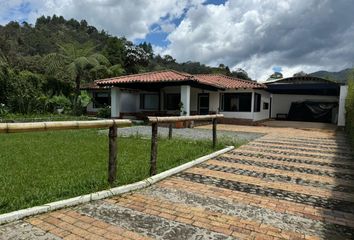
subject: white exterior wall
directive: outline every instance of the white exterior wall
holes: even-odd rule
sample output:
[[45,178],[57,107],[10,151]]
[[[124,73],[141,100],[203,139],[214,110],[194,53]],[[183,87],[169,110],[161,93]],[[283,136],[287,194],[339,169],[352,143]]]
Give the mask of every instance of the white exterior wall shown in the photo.
[[[225,119],[226,118],[247,119],[257,121],[268,119],[269,115],[269,109],[264,111],[263,106],[264,101],[270,103],[270,94],[267,92],[262,90],[242,89],[238,90],[214,91],[209,91],[190,87],[190,96],[189,100],[190,104],[190,112],[198,112],[198,93],[209,93],[209,111],[224,114]],[[116,88],[112,88],[111,94],[112,106],[112,117],[118,117],[114,116],[122,112],[141,112],[145,110],[140,109],[140,93],[149,93],[144,91],[131,93],[129,92],[123,92]],[[220,111],[220,94],[226,92],[224,93],[241,92],[250,92],[253,94],[251,108],[251,112],[224,112]],[[161,105],[164,110],[164,102],[163,98],[165,93],[177,93],[181,94],[182,99],[183,92],[182,87],[178,86],[176,87],[166,87],[161,90]],[[261,94],[261,112],[253,112],[254,104],[254,92]],[[176,111],[167,111],[167,114],[176,114]],[[113,103],[114,99],[120,100],[120,104],[118,103]],[[188,90],[184,92],[187,94]],[[186,111],[186,107],[184,110]]]
[[252,120],[253,118],[253,113],[251,112],[221,112],[219,113],[223,114],[225,118],[230,118],[243,119],[247,119]]
[[181,101],[183,105],[183,112],[182,110],[181,115],[184,115],[189,116],[190,114],[190,101],[191,87],[188,85],[184,85],[182,86],[181,87]]
[[339,105],[338,118],[338,126],[345,126],[345,103],[348,91],[348,87],[346,84],[345,86],[341,86],[340,89]]
[[275,118],[278,113],[288,114],[290,107],[292,102],[307,101],[307,100],[312,101],[338,101],[338,97],[334,96],[330,96],[312,95],[301,95],[281,94],[271,94],[272,98],[271,115],[272,118]]
[[121,92],[119,88],[114,87],[112,88],[111,89],[111,117],[114,118],[118,118],[120,117],[121,105],[122,105],[120,97],[121,97]]
[[[254,112],[253,115],[253,121],[259,121],[264,120],[269,118],[270,104],[270,93],[267,92],[262,90],[255,90],[255,92],[261,94],[261,101],[260,112]],[[263,105],[264,103],[268,103],[268,109],[263,109]]]

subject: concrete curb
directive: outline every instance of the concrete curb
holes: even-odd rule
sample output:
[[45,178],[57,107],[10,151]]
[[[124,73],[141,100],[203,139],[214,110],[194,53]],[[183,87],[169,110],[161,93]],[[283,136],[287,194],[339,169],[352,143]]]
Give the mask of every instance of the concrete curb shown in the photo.
[[30,208],[20,210],[0,215],[0,225],[6,223],[10,222],[34,215],[51,211],[63,208],[77,205],[89,202],[94,200],[98,200],[112,196],[118,195],[145,188],[151,185],[168,177],[178,173],[194,166],[217,156],[221,154],[225,153],[234,149],[233,145],[223,149],[197,159],[166,171],[146,179],[138,182],[114,188],[98,192],[80,196],[64,200],[54,202]]

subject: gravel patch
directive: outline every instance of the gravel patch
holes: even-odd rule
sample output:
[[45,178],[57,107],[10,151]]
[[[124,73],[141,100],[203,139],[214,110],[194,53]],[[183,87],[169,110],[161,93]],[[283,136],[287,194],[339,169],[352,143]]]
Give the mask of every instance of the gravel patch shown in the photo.
[[[202,140],[203,139],[212,139],[212,131],[207,129],[187,128],[182,128],[180,129],[173,129],[173,137],[183,138],[188,139]],[[217,133],[218,138],[224,138],[237,141],[241,140],[242,141],[250,141],[265,135],[260,133],[240,132],[235,132],[218,130]],[[118,135],[124,137],[135,136],[139,136],[149,138],[151,137],[151,126],[134,126],[132,127],[122,128],[118,130]],[[158,133],[159,137],[168,138],[168,128],[164,127],[158,127]],[[104,134],[108,134],[108,130],[101,130],[100,133]]]

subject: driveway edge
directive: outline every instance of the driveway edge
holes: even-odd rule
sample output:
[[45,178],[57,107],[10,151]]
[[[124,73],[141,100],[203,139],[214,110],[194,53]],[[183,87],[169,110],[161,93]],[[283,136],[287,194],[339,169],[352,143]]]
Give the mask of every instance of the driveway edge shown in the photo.
[[89,202],[94,200],[98,200],[112,196],[118,195],[141,189],[149,186],[157,182],[194,166],[217,156],[221,154],[225,153],[234,149],[234,146],[230,146],[223,149],[204,156],[189,162],[153,176],[146,179],[138,182],[93,193],[54,202],[42,205],[20,210],[7,213],[0,215],[0,225],[27,217],[71,206],[73,206]]

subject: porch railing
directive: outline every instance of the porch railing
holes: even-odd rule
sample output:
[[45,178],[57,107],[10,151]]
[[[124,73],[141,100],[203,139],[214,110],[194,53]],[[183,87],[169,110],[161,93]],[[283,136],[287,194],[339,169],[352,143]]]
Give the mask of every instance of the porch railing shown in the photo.
[[173,138],[172,137],[172,123],[178,122],[195,121],[201,121],[212,120],[212,134],[213,138],[212,143],[214,149],[216,147],[217,139],[217,132],[216,134],[217,126],[217,119],[225,117],[221,114],[217,114],[213,115],[206,115],[186,116],[182,116],[160,117],[148,117],[149,123],[151,123],[152,129],[151,145],[150,168],[150,176],[157,174],[157,156],[158,134],[158,123],[169,123],[169,139]]
[[17,123],[0,123],[0,133],[9,133],[30,132],[61,130],[79,129],[102,128],[109,128],[109,148],[108,171],[108,181],[111,186],[116,179],[117,153],[117,128],[120,127],[130,126],[133,123],[129,120],[98,120],[96,121],[68,121],[46,122]]

